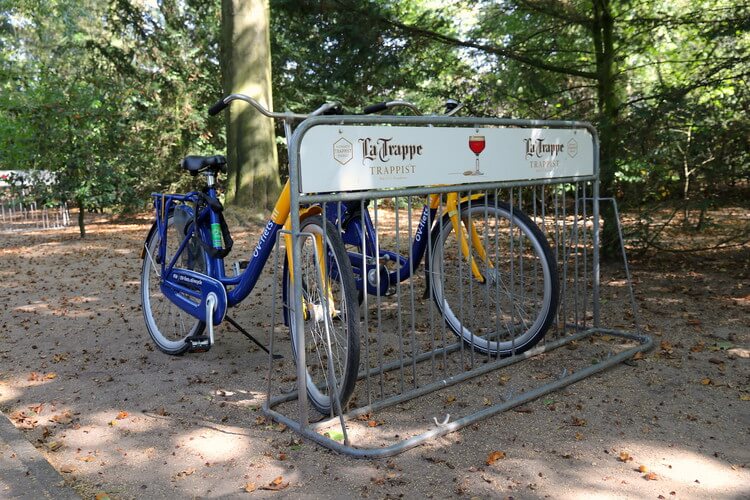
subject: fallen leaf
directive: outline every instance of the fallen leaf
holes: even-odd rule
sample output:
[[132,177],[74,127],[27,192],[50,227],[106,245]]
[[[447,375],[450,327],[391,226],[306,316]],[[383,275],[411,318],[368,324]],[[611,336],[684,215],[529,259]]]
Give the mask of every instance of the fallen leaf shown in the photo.
[[104,492],[100,492],[95,495],[95,500],[110,500],[110,498],[108,494]]
[[194,472],[195,474],[195,468],[191,468],[193,467],[186,469],[177,473],[177,477],[185,477],[193,474]]
[[374,420],[369,420],[367,423],[368,427],[374,427],[378,426],[378,422]]
[[39,403],[41,404],[29,406],[28,408],[37,414],[41,414],[43,410],[44,406],[44,403]]
[[53,452],[59,450],[63,445],[63,443],[59,441],[54,441],[52,442],[47,444],[47,448],[51,451]]
[[643,475],[644,479],[651,481],[653,480],[657,480],[658,478],[658,477],[654,472],[650,472],[650,473]]
[[70,411],[67,410],[61,413],[53,415],[50,420],[60,424],[67,424],[72,422],[73,417]]
[[618,459],[622,462],[626,462],[632,460],[632,457],[629,455],[630,454],[624,451],[623,451],[621,452],[620,453]]
[[95,460],[95,457],[91,455],[89,455],[82,457],[78,457],[78,460],[84,462],[91,462]]
[[750,394],[741,394],[740,396],[740,400],[745,401],[750,401]]
[[504,459],[506,455],[503,451],[492,451],[488,456],[486,462],[487,465],[491,465],[493,464],[498,460]]
[[41,376],[39,373],[35,372],[31,372],[27,379],[29,381],[37,381],[41,380]]
[[575,437],[576,440],[583,440],[584,438],[583,434],[579,433],[581,432],[576,432]]
[[63,354],[55,354],[52,359],[53,364],[54,363],[58,363],[62,361],[66,361],[67,359],[67,353]]
[[456,396],[454,395],[448,395],[445,399],[445,403],[447,404],[451,404],[455,402],[456,400]]
[[638,467],[638,471],[642,473],[646,473],[648,470],[646,466],[645,465],[641,465]]
[[343,441],[344,437],[343,433],[339,431],[332,430],[325,433],[324,432],[324,436],[328,437],[333,440],[338,441]]
[[257,488],[256,484],[253,482],[248,482],[244,487],[244,491],[248,493],[250,493],[256,490]]
[[571,425],[576,426],[585,426],[586,424],[586,420],[573,416],[571,419]]
[[640,351],[633,355],[631,359],[634,360],[640,360],[644,358],[644,355],[642,351]]
[[260,488],[264,490],[279,491],[284,489],[289,486],[289,482],[283,483],[283,476],[278,476],[266,486]]
[[57,376],[57,374],[53,372],[49,372],[51,373],[47,373],[44,377],[45,379],[50,380],[55,379]]
[[68,474],[72,473],[77,469],[71,465],[64,465],[60,468],[60,472]]
[[711,384],[711,379],[709,378],[704,378],[700,381],[701,385],[702,385],[706,386]]
[[128,412],[124,411],[120,411],[115,418],[118,420],[122,420],[128,417],[129,416]]
[[694,345],[690,348],[690,351],[695,353],[702,352],[705,348],[705,342],[701,341],[700,341]]
[[527,406],[521,406],[513,408],[513,411],[519,413],[533,413],[533,409],[531,407]]
[[286,460],[287,456],[286,453],[282,452],[280,452],[278,456],[278,458],[281,462],[282,461]]

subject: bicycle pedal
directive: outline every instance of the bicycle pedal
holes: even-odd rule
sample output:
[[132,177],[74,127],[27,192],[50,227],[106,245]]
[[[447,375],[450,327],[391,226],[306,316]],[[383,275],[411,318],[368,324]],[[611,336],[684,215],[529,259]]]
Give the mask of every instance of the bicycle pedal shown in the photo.
[[210,339],[208,336],[196,336],[187,338],[185,342],[189,344],[189,351],[196,353],[206,352],[210,350],[211,346]]

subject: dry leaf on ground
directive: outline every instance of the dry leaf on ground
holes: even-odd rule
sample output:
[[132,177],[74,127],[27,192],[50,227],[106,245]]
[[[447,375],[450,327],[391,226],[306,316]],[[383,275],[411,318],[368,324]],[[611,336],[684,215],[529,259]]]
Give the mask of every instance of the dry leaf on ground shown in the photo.
[[283,476],[278,476],[266,486],[261,487],[262,490],[278,491],[282,490],[288,487],[290,483],[288,482],[283,482]]
[[495,463],[497,461],[505,458],[506,454],[502,451],[492,451],[488,456],[486,462],[487,465],[491,465]]

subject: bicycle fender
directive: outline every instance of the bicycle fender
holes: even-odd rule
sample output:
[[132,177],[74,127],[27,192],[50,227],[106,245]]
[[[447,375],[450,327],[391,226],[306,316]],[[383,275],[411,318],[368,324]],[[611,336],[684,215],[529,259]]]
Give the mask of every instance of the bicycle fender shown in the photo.
[[146,256],[146,249],[154,233],[156,232],[157,228],[157,224],[153,223],[145,239],[141,249],[141,252],[140,256],[141,260],[144,260]]
[[212,293],[216,296],[216,304],[212,319],[214,325],[220,324],[226,315],[228,301],[225,289],[221,282],[207,275],[186,269],[173,269],[160,285],[161,291],[167,298],[181,309],[200,321],[207,322],[206,313],[206,303],[208,295]]

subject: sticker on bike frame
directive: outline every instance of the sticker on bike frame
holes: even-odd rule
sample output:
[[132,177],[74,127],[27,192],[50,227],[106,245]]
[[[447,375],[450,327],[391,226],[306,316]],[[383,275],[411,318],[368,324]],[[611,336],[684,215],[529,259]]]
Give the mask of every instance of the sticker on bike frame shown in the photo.
[[586,128],[501,128],[386,126],[349,126],[321,124],[311,127],[302,137],[300,145],[300,192],[305,193],[317,193],[439,185],[455,185],[488,182],[590,177],[594,175],[594,139]]

